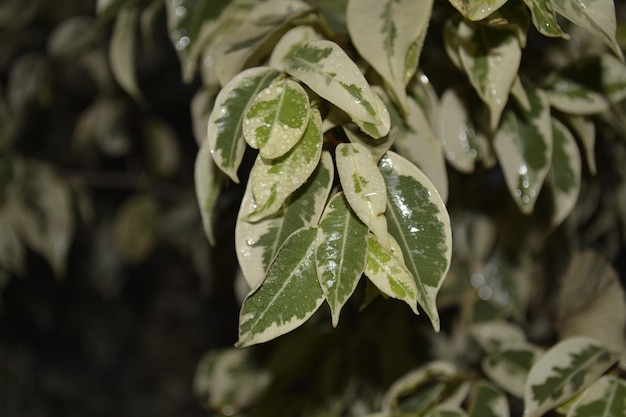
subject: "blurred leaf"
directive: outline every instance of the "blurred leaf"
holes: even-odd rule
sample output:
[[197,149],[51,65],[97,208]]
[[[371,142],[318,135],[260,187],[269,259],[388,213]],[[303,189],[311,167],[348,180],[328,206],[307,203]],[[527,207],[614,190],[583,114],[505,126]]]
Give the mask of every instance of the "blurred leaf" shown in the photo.
[[196,195],[205,233],[211,245],[215,246],[216,242],[214,228],[214,213],[218,198],[223,182],[222,177],[219,173],[210,155],[210,146],[208,140],[204,140],[201,145],[195,161],[194,176],[194,180]]
[[137,32],[139,20],[139,6],[130,4],[120,9],[112,29],[111,42],[109,50],[109,59],[112,73],[119,84],[123,89],[139,103],[144,103],[144,98],[140,90],[137,79],[136,53],[137,37]]
[[491,353],[482,360],[482,369],[489,378],[501,388],[519,398],[524,397],[525,384],[528,374],[532,366],[543,353],[541,349],[531,344],[521,343],[518,344],[508,343],[506,347]]
[[[25,249],[15,229],[11,224],[11,219],[0,209],[0,269],[18,275],[22,275],[25,265]],[[2,284],[0,284],[0,294],[1,290]]]
[[484,19],[496,11],[505,4],[507,0],[449,0],[449,2],[464,16],[470,20],[475,21]]
[[31,52],[23,55],[16,59],[11,68],[8,81],[6,94],[8,103],[16,120],[25,120],[28,110],[30,106],[42,106],[47,104],[52,100],[51,80],[52,82],[50,64],[44,55],[35,52]]
[[569,36],[561,28],[558,23],[552,2],[552,0],[524,0],[525,3],[532,12],[532,21],[536,29],[544,36],[557,37],[561,37],[565,39],[569,39]]
[[145,121],[143,127],[143,138],[146,149],[146,158],[149,169],[155,175],[163,177],[171,177],[179,171],[180,167],[181,152],[179,145],[179,140],[173,128],[160,119],[156,118],[152,118]]
[[94,19],[86,16],[77,16],[66,19],[54,28],[48,39],[47,46],[47,50],[51,57],[62,59],[72,59],[77,57],[95,47],[96,47],[98,39]]
[[470,396],[468,417],[508,417],[510,414],[509,407],[506,396],[498,389],[489,383],[488,382],[479,380],[474,386]]
[[572,406],[566,417],[578,417],[601,416],[622,417],[626,416],[626,381],[611,375],[602,377],[584,392],[581,396]]
[[522,328],[514,324],[499,320],[495,321],[485,321],[472,324],[469,331],[478,344],[488,353],[493,353],[501,350],[507,347],[522,345],[526,343],[526,336]]
[[155,246],[158,238],[159,212],[159,204],[151,194],[137,194],[126,200],[118,209],[114,223],[114,239],[117,249],[124,260],[130,264],[138,264],[145,260]]

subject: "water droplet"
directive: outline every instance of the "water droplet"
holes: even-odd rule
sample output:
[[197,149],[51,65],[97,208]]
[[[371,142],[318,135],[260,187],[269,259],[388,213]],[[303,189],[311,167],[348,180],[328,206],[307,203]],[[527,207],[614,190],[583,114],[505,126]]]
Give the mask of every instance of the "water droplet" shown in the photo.
[[250,237],[246,239],[246,244],[249,246],[254,246],[256,245],[256,241],[252,238],[250,238]]
[[176,49],[180,51],[186,48],[190,43],[190,38],[187,36],[182,36],[176,43],[175,45]]
[[186,15],[187,11],[187,9],[183,6],[179,6],[175,8],[175,13],[177,17],[183,17]]
[[203,63],[206,67],[211,67],[215,65],[215,59],[214,57],[209,55],[204,58]]
[[487,300],[489,300],[492,296],[493,292],[491,288],[487,286],[482,286],[478,291],[479,298],[486,301]]
[[484,276],[480,273],[473,273],[470,279],[470,283],[476,288],[483,286],[485,282]]

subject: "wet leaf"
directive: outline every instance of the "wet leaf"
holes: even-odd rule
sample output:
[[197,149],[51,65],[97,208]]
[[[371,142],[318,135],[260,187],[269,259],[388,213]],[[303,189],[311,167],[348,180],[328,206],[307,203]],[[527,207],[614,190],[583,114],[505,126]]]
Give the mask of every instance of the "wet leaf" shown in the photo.
[[369,62],[389,85],[393,96],[403,114],[407,114],[409,110],[407,103],[406,84],[409,79],[406,75],[409,62],[413,64],[408,73],[412,75],[415,71],[423,40],[430,18],[433,1],[387,0],[383,1],[375,0],[353,0],[348,3],[346,14],[347,23],[350,36],[357,50],[364,59]]
[[378,163],[387,187],[387,209],[385,213],[390,233],[401,247],[405,263],[417,283],[419,304],[429,317],[435,330],[439,330],[440,324],[436,304],[436,296],[449,268],[452,247],[450,221],[446,208],[433,185],[423,173],[409,161],[390,151]]
[[507,2],[507,0],[448,0],[452,5],[467,18],[473,21],[482,20],[495,12]]
[[554,212],[552,219],[553,226],[559,225],[572,211],[578,199],[581,185],[582,166],[579,148],[573,136],[565,126],[557,120],[553,118],[552,122],[553,136],[553,152],[550,172],[548,174],[547,181],[551,186],[553,196]]
[[584,417],[593,416],[622,417],[626,416],[626,381],[613,375],[608,375],[602,377],[584,392],[578,400],[573,404],[566,417]]
[[215,207],[223,181],[211,157],[210,150],[210,146],[208,140],[204,140],[201,145],[195,161],[194,176],[195,191],[205,233],[211,245],[216,245],[214,229],[214,213]]
[[569,39],[569,37],[561,28],[558,23],[552,4],[552,0],[523,0],[532,13],[532,21],[534,26],[542,35],[552,37],[561,37],[565,39]]
[[326,40],[320,40],[303,44],[297,48],[287,66],[286,71],[306,84],[315,92],[349,114],[355,121],[380,126],[381,137],[387,134],[390,126],[389,116],[386,110],[380,109],[376,101],[380,100],[371,89],[365,78],[356,65],[337,44]]
[[470,399],[468,409],[468,417],[508,417],[510,414],[508,402],[506,397],[499,389],[487,382],[480,379],[474,386],[470,395]]
[[247,220],[254,222],[276,213],[282,208],[287,198],[296,190],[305,183],[318,165],[322,150],[321,117],[317,109],[311,109],[308,125],[302,137],[292,149],[280,158],[268,160],[258,156],[251,171],[249,180],[252,184],[252,188],[256,209],[247,216]]
[[598,341],[584,337],[576,337],[563,340],[555,345],[532,366],[526,382],[524,398],[525,408],[525,414],[531,417],[537,417],[542,415],[547,411],[565,402],[595,382],[616,360]]
[[109,58],[112,74],[123,89],[138,102],[142,103],[144,99],[139,87],[137,79],[136,56],[137,35],[136,33],[139,21],[139,7],[135,4],[127,4],[119,10],[116,20],[113,26],[112,31],[109,53]]
[[525,384],[528,373],[532,366],[543,353],[541,349],[533,345],[525,343],[521,343],[514,345],[510,345],[494,352],[485,357],[482,362],[482,369],[489,378],[501,388],[513,395],[520,398],[524,397]]
[[553,144],[551,119],[550,110],[547,99],[542,91],[529,85],[525,85],[525,89],[532,107],[531,111],[527,112],[520,109],[518,113],[508,108],[503,115],[502,123],[494,138],[494,147],[504,174],[509,190],[520,210],[524,213],[528,214],[532,212],[545,178],[550,168]]
[[382,246],[373,234],[368,234],[368,244],[367,261],[364,273],[369,279],[381,292],[390,297],[398,299],[407,303],[415,314],[419,314],[417,308],[417,287],[412,275],[407,269],[405,265],[401,249],[395,240],[390,235],[391,249],[388,249]]
[[324,295],[318,281],[315,263],[315,246],[317,231],[316,227],[306,227],[298,230],[288,237],[270,265],[265,280],[245,298],[240,313],[239,338],[235,346],[242,347],[268,341],[293,330],[303,324],[314,314],[324,301]]
[[236,76],[221,90],[216,99],[208,124],[208,138],[213,158],[219,168],[235,182],[239,182],[237,171],[242,160],[245,149],[245,142],[243,136],[243,120],[247,110],[259,92],[266,88],[279,73],[268,67],[258,67],[246,70]]
[[601,40],[612,49],[613,52],[623,61],[623,54],[619,45],[616,39],[616,29],[617,27],[614,0],[552,0],[555,11]]
[[318,279],[325,297],[330,307],[333,327],[337,326],[341,309],[354,291],[365,268],[368,245],[368,228],[356,216],[352,211],[345,198],[344,194],[339,192],[329,202],[319,223],[316,241],[316,262]]
[[493,130],[497,127],[502,113],[508,100],[509,93],[517,75],[521,58],[521,47],[514,33],[503,29],[496,29],[467,22],[461,22],[458,29],[459,49],[458,51],[461,63],[472,85],[480,97],[487,105],[490,111],[490,125]]
[[282,78],[277,78],[256,96],[246,112],[243,122],[243,135],[247,142],[252,148],[259,149],[261,158],[274,159],[284,155],[300,140],[308,123],[310,109],[308,96],[302,86],[293,80]]
[[563,75],[559,74],[554,74],[548,81],[545,87],[545,91],[551,105],[556,108],[564,112],[579,115],[590,115],[604,112],[609,108],[609,104],[605,97],[598,93],[591,90],[582,84]]
[[378,161],[392,145],[397,134],[397,129],[391,129],[388,135],[380,139],[375,139],[359,130],[355,127],[347,125],[342,125],[342,128],[350,143],[358,143],[366,147],[372,155],[373,161]]
[[334,170],[332,159],[328,152],[323,152],[320,163],[314,172],[305,184],[291,195],[286,202],[284,210],[280,216],[270,217],[255,223],[244,220],[248,215],[254,211],[254,199],[252,195],[251,183],[249,182],[244,195],[237,220],[235,232],[235,244],[239,263],[248,284],[251,288],[256,288],[263,280],[270,264],[280,247],[288,236],[296,230],[303,227],[317,225],[325,206],[333,182]]
[[304,26],[296,26],[285,33],[273,49],[270,58],[270,66],[280,71],[285,71],[288,63],[292,58],[297,48],[305,43],[322,39],[321,35],[319,34],[310,26],[302,25]]
[[387,239],[387,224],[384,215],[386,208],[385,182],[373,159],[371,154],[366,147],[357,143],[341,143],[336,148],[336,164],[339,177],[346,199],[357,216],[378,238],[385,247],[389,246]]
[[181,152],[179,146],[179,139],[174,129],[169,125],[160,119],[156,118],[150,118],[144,122],[142,127],[143,141],[145,146],[147,166],[154,175],[164,177],[171,177],[180,169]]

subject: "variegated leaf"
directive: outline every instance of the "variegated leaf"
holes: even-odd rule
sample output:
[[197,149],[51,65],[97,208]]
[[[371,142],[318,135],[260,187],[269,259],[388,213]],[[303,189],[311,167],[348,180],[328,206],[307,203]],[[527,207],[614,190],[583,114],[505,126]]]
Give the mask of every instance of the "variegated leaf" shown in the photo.
[[437,406],[427,413],[424,417],[467,417],[467,413],[462,409],[458,407],[441,406]]
[[356,127],[352,127],[348,125],[342,125],[342,128],[348,139],[351,143],[358,143],[366,147],[372,155],[373,160],[377,161],[389,150],[397,136],[397,129],[395,128],[390,130],[389,134],[383,138],[379,139],[375,139],[359,130]]
[[626,64],[611,55],[604,54],[599,57],[601,70],[601,75],[600,80],[603,91],[612,103],[617,103],[626,98]]
[[581,115],[590,115],[604,112],[609,108],[609,104],[606,98],[602,95],[589,89],[585,86],[560,74],[554,74],[549,80],[545,87],[545,91],[549,101],[552,106],[566,113]]
[[415,1],[407,0],[353,0],[348,2],[346,13],[347,24],[350,36],[357,50],[364,59],[369,62],[389,85],[394,99],[404,115],[409,112],[407,103],[406,84],[408,80],[406,76],[408,64],[414,62],[411,75],[415,71],[422,44],[418,40],[423,40],[429,21],[434,0]]
[[532,366],[543,353],[541,349],[533,345],[525,343],[521,343],[516,345],[512,345],[491,353],[482,360],[482,369],[489,378],[501,388],[513,395],[520,398],[524,397],[525,384],[528,373]]
[[306,84],[318,94],[343,110],[356,120],[378,126],[382,137],[387,134],[390,126],[389,116],[387,112],[379,109],[376,101],[377,97],[356,65],[338,45],[330,41],[324,40],[305,43],[297,48],[287,66],[286,71]]
[[474,386],[472,391],[470,394],[470,399],[468,409],[468,417],[509,417],[510,413],[509,408],[508,401],[505,395],[496,387],[485,381],[479,380]]
[[26,257],[26,250],[17,233],[17,232],[12,224],[11,218],[4,212],[0,210],[0,268],[16,275],[21,275],[24,270]]
[[526,337],[524,332],[519,326],[503,321],[483,321],[474,324],[469,328],[469,332],[476,341],[486,352],[492,353],[509,346],[515,346],[526,343]]
[[235,346],[243,347],[268,341],[293,330],[301,325],[313,315],[324,301],[324,295],[318,281],[315,263],[315,248],[317,232],[317,227],[306,227],[298,230],[288,237],[270,265],[265,280],[247,296],[242,305],[240,313],[239,330],[239,338]]
[[112,73],[119,84],[127,93],[140,103],[143,102],[143,96],[138,85],[135,60],[136,58],[136,42],[137,40],[136,31],[138,27],[139,9],[136,5],[131,4],[127,4],[119,10],[117,17],[112,29],[111,42],[109,52],[109,59]]
[[296,26],[285,33],[274,47],[271,54],[269,64],[272,67],[280,71],[285,71],[288,63],[291,59],[299,46],[308,42],[314,41],[322,39],[321,35],[318,33],[310,26],[302,25],[304,26]]
[[311,8],[306,2],[298,0],[271,0],[262,2],[255,2],[246,14],[247,18],[240,23],[236,30],[228,36],[224,36],[215,47],[212,52],[215,65],[216,74],[222,85],[226,83],[239,72],[253,56],[260,46],[285,27],[291,20],[308,12]]
[[557,13],[563,16],[589,32],[600,39],[611,48],[614,53],[622,60],[624,59],[620,46],[616,39],[616,29],[617,27],[614,0],[552,0],[552,3]]
[[245,113],[259,92],[266,88],[279,73],[269,67],[258,67],[246,70],[236,76],[221,90],[216,99],[213,110],[209,118],[207,135],[210,146],[212,156],[217,166],[235,182],[239,183],[237,172],[242,160],[245,149],[245,142],[243,136],[243,122]]
[[573,136],[570,132],[562,123],[555,119],[552,120],[553,140],[553,149],[551,167],[547,177],[547,181],[551,186],[553,196],[554,212],[552,216],[552,225],[557,226],[571,213],[578,199],[581,185],[582,166],[580,152],[577,144]]
[[320,114],[317,109],[312,109],[306,129],[302,137],[288,153],[278,159],[268,160],[258,156],[250,174],[254,199],[256,207],[254,211],[248,215],[246,220],[254,222],[274,214],[282,208],[286,199],[296,190],[305,183],[317,166],[321,155],[323,142],[321,129],[322,123]]
[[547,99],[542,91],[529,85],[524,85],[532,108],[528,113],[520,109],[521,115],[508,108],[503,115],[502,123],[494,138],[494,146],[510,192],[519,208],[524,213],[531,213],[550,167],[553,144],[551,118],[550,110]]
[[251,182],[249,182],[243,197],[235,228],[235,247],[240,266],[244,276],[250,288],[256,288],[264,280],[267,269],[281,246],[287,237],[296,230],[303,227],[317,225],[326,203],[333,182],[334,170],[332,159],[328,152],[323,152],[320,163],[314,172],[305,184],[288,198],[282,215],[268,218],[252,224],[244,219],[255,210]]
[[393,237],[388,237],[391,244],[391,249],[387,249],[381,245],[373,234],[369,234],[368,239],[368,244],[367,261],[365,269],[365,274],[369,279],[381,292],[390,297],[404,301],[408,304],[415,314],[419,314],[417,308],[417,286],[411,274],[406,268],[401,249]]
[[352,120],[361,130],[363,132],[375,139],[385,138],[390,133],[390,117],[389,112],[385,104],[376,92],[374,92],[372,97],[374,106],[376,109],[377,113],[381,115],[381,120],[386,121],[380,124],[376,124],[354,118]]
[[591,416],[614,417],[626,417],[626,381],[613,375],[608,375],[602,377],[584,392],[578,400],[573,404],[566,417],[587,417]]
[[[413,97],[408,97],[407,102],[409,113],[404,120],[395,110],[390,110],[393,125],[398,127],[398,133],[394,142],[394,146],[397,152],[420,168],[428,177],[437,189],[442,199],[446,202],[448,193],[448,179],[443,148],[441,143],[436,136],[425,112]],[[394,108],[390,105],[389,110]]]
[[449,268],[452,249],[450,219],[444,203],[433,185],[424,174],[412,163],[390,150],[379,162],[379,168],[384,178],[387,189],[387,209],[385,213],[390,233],[400,245],[406,265],[416,282],[418,289],[418,302],[430,319],[435,330],[439,331],[440,323],[436,305],[436,296]]
[[480,97],[487,105],[490,111],[490,125],[493,131],[497,127],[502,113],[508,100],[509,93],[517,75],[521,58],[521,48],[515,34],[507,30],[492,28],[468,22],[461,22],[458,29],[458,34],[460,42],[459,54],[460,60],[472,85]]
[[357,216],[379,239],[383,246],[389,247],[387,231],[387,223],[384,215],[387,203],[387,196],[385,190],[385,182],[373,159],[371,154],[365,146],[357,143],[341,143],[336,148],[336,164],[340,181],[347,200]]
[[481,20],[487,17],[496,11],[505,4],[508,0],[449,0],[450,3],[461,13],[470,20],[475,21]]
[[330,307],[333,327],[337,326],[342,308],[354,291],[365,268],[368,244],[368,229],[354,214],[341,191],[335,195],[329,202],[319,223],[316,242],[316,265],[318,279],[325,297]]
[[561,37],[565,39],[569,39],[569,36],[561,28],[558,23],[551,0],[523,0],[532,13],[532,21],[534,26],[542,35],[552,37]]
[[243,124],[243,135],[247,142],[252,148],[259,149],[261,158],[274,159],[282,156],[286,153],[300,140],[308,123],[310,108],[308,96],[303,87],[298,83],[290,79],[277,78],[257,95],[249,107],[244,117]]
[[585,116],[565,115],[565,120],[567,124],[578,137],[580,140],[589,172],[593,175],[595,175],[597,171],[595,153],[595,140],[596,136],[595,127],[593,120]]
[[525,414],[530,417],[537,417],[542,415],[547,411],[565,402],[595,382],[617,359],[595,340],[584,337],[575,337],[566,339],[553,346],[547,353],[538,359],[530,370],[526,383],[524,396]]
[[211,245],[216,245],[213,223],[213,215],[215,206],[222,184],[222,177],[218,172],[210,154],[210,146],[208,140],[204,140],[201,145],[195,161],[194,176],[195,189],[204,229],[206,235]]

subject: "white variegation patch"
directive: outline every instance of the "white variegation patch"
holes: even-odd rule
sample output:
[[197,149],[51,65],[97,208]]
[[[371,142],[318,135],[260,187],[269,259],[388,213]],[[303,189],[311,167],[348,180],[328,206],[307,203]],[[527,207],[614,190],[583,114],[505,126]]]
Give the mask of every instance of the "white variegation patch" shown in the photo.
[[296,26],[285,33],[274,47],[270,56],[269,65],[274,68],[280,71],[285,71],[288,63],[299,46],[305,43],[322,39],[321,35],[314,30],[311,26]]
[[210,146],[208,140],[204,140],[201,145],[196,158],[194,170],[194,181],[197,198],[205,233],[212,246],[216,244],[213,223],[213,215],[215,206],[222,182],[221,178],[211,157],[210,150]]

